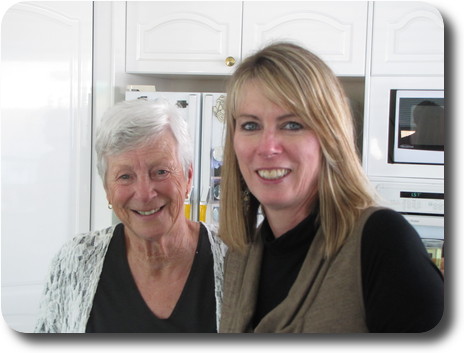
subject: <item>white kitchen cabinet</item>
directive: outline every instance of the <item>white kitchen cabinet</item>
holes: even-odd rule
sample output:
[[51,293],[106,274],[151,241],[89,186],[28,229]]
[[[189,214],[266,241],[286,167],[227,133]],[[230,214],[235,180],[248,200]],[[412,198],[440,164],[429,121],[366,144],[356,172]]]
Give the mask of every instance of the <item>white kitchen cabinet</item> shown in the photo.
[[244,5],[243,26],[243,44],[242,51],[244,58],[256,50],[273,41],[280,40],[289,40],[305,47],[321,57],[334,71],[338,76],[363,76],[365,72],[366,40],[367,30],[368,2],[340,2],[326,1],[322,2],[304,1],[289,2],[273,1],[262,2],[258,1],[246,1]]
[[9,326],[17,331],[28,332],[33,330],[38,310],[38,304],[52,258],[61,246],[75,234],[88,231],[90,226],[91,121],[92,63],[92,2],[41,2],[19,3],[11,7],[3,16],[1,36],[2,69],[1,90],[1,202],[2,314]]
[[424,2],[389,2],[375,1],[374,6],[372,52],[372,76],[405,75],[409,76],[413,75],[424,76],[444,74],[444,25],[442,17],[436,8]]
[[290,40],[311,50],[322,57],[339,76],[364,76],[365,68],[368,2],[317,2],[307,1],[285,2],[281,1],[185,2],[171,1],[173,2],[127,2],[127,28],[126,71],[130,73],[192,74],[223,75],[232,74],[234,67],[227,59],[237,62],[271,41],[280,40]]
[[193,74],[227,75],[232,72],[235,61],[239,61],[241,54],[241,30],[242,2],[237,1],[225,2],[220,1],[206,2],[196,1],[188,2],[170,1],[136,2],[127,2],[126,43],[126,71],[130,73]]

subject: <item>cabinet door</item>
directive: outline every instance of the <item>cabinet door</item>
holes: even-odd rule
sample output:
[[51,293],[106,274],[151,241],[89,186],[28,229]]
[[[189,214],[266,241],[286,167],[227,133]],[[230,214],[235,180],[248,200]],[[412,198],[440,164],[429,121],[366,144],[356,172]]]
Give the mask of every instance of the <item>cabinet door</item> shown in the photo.
[[243,28],[243,57],[273,41],[288,40],[305,47],[321,57],[334,70],[337,75],[350,76],[364,76],[367,24],[367,2],[334,2],[330,1],[324,2],[303,1],[295,2],[260,2],[248,1],[244,3]]
[[18,3],[10,8],[3,17],[1,37],[2,52],[1,109],[1,125],[2,205],[1,209],[2,305],[3,317],[11,328],[24,332],[31,332],[37,319],[38,305],[52,258],[63,244],[75,234],[88,231],[90,226],[91,115],[92,61],[92,1],[62,2],[44,2]]
[[237,1],[229,2],[200,2],[156,1],[154,2],[127,2],[127,18],[126,29],[127,33],[126,64],[126,71],[130,73],[204,74],[230,74],[233,69],[233,60],[240,60],[241,50],[241,25],[242,3]]
[[375,2],[374,7],[373,32],[372,55],[372,75],[386,76],[391,75],[444,75],[444,25],[442,17],[436,8],[424,2],[386,2]]

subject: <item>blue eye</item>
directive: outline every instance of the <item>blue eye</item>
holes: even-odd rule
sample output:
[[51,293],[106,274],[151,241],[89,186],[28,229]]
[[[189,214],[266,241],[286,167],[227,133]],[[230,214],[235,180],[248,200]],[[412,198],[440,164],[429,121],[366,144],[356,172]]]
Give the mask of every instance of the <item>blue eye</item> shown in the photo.
[[170,174],[171,173],[167,170],[160,169],[155,171],[154,175],[157,180],[163,180],[167,178]]
[[291,130],[299,130],[303,128],[303,125],[299,123],[295,122],[289,122],[285,124],[284,129]]
[[123,184],[127,184],[131,182],[132,178],[131,174],[122,174],[118,176],[116,180],[118,180],[116,181]]
[[259,126],[257,123],[253,122],[246,122],[240,125],[241,129],[241,130],[248,131],[253,131],[258,130]]

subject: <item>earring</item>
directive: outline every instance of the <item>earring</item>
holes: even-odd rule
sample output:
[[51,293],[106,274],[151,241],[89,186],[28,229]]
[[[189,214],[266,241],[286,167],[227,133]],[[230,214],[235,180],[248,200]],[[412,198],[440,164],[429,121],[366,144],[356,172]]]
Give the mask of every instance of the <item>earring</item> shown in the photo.
[[108,209],[110,209],[111,211],[112,207],[112,206],[109,202],[108,205]]
[[251,194],[248,188],[244,189],[246,190],[242,190],[242,196],[243,200],[245,203],[249,203],[250,199],[250,194]]

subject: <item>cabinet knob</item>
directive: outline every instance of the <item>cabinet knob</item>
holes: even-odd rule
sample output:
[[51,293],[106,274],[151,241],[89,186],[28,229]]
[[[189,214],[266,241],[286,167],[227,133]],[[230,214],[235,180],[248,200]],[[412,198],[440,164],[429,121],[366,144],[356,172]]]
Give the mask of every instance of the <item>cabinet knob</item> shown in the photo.
[[234,58],[230,56],[226,58],[225,61],[226,66],[230,67],[234,66],[234,65],[236,62],[235,58]]

